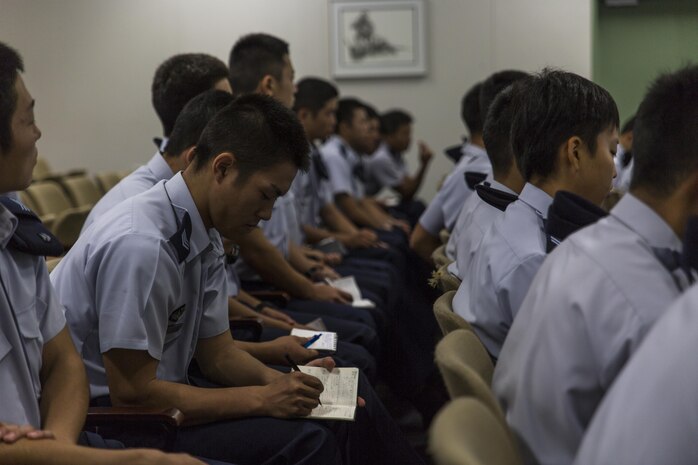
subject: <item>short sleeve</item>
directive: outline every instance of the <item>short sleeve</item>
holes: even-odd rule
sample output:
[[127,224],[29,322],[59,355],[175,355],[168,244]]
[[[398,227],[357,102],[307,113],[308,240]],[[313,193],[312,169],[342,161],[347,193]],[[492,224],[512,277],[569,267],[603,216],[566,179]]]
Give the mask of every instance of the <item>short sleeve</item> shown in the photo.
[[333,195],[346,194],[353,194],[352,181],[353,174],[349,163],[338,154],[330,153],[325,156],[324,159],[328,172],[331,191]]
[[130,234],[106,243],[87,261],[86,276],[95,276],[94,288],[99,330],[100,351],[104,353],[112,349],[146,350],[154,359],[161,360],[167,330],[169,311],[174,309],[182,288],[181,273],[176,259],[165,240],[153,236]]
[[66,321],[63,307],[60,303],[51,283],[46,265],[43,259],[39,259],[37,278],[37,300],[45,306],[45,310],[39,321],[40,329],[44,342],[47,342],[54,338],[66,325]]
[[369,166],[370,175],[374,178],[381,187],[387,187],[394,188],[402,182],[404,174],[400,168],[386,158],[379,158],[372,162]]
[[545,258],[545,253],[538,255],[532,255],[518,264],[505,276],[495,285],[498,304],[501,309],[506,311],[513,321],[516,316],[536,274],[540,268]]
[[446,198],[446,195],[443,186],[429,204],[424,212],[419,219],[419,223],[427,232],[433,236],[438,236],[439,232],[443,228],[444,222],[443,204]]
[[222,257],[217,255],[215,251],[210,251],[206,257],[207,277],[204,288],[203,309],[203,313],[200,324],[198,338],[206,338],[216,336],[224,332],[229,329],[228,310],[228,299],[231,294],[227,284],[229,278],[225,261]]

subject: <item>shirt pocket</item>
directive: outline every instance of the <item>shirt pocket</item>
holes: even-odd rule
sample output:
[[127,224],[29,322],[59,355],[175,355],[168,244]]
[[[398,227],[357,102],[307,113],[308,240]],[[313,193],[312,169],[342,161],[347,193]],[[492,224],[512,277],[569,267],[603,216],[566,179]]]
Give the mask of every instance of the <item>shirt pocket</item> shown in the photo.
[[17,323],[22,336],[26,340],[37,339],[41,337],[41,334],[37,312],[37,299],[35,296],[29,305],[20,310],[16,311],[15,316],[16,314]]

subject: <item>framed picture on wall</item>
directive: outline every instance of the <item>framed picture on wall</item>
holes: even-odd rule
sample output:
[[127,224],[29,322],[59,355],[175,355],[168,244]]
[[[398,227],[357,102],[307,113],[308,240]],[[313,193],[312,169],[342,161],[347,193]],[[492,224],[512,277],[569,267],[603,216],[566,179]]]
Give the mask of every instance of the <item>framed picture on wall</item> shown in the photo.
[[376,0],[370,1],[348,0],[333,0],[330,5],[330,54],[332,75],[336,78],[357,78],[419,76],[425,75],[427,71],[426,60],[425,0]]

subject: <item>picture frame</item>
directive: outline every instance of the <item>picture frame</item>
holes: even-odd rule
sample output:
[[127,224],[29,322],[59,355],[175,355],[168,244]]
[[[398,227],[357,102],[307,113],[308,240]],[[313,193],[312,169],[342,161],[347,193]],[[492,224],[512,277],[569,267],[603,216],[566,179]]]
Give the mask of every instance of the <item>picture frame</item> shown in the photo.
[[332,0],[329,12],[331,74],[336,79],[378,78],[389,77],[423,76],[427,73],[425,13],[425,0]]

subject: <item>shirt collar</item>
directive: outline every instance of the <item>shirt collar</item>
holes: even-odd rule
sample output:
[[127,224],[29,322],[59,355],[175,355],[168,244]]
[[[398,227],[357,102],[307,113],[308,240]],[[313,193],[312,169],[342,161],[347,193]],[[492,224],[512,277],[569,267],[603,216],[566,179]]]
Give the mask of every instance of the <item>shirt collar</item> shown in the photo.
[[467,155],[473,157],[487,157],[487,153],[485,149],[479,146],[473,144],[469,142],[465,142],[463,145],[462,150],[463,155],[465,156]]
[[514,195],[519,195],[511,189],[505,185],[495,180],[489,176],[488,177],[488,178],[485,182],[489,183],[490,187],[494,189]]
[[518,198],[519,200],[534,210],[542,219],[547,219],[548,210],[553,201],[552,197],[542,190],[527,182]]
[[161,153],[165,151],[168,143],[169,142],[169,138],[167,137],[163,137],[160,145],[159,150]]
[[359,154],[352,149],[350,145],[339,136],[335,135],[329,140],[336,145],[340,154],[345,158],[351,162],[354,163],[360,160]]
[[190,245],[190,252],[185,261],[188,262],[195,258],[200,254],[210,249],[212,242],[212,238],[218,237],[219,242],[220,238],[217,233],[211,236],[205,226],[188,188],[183,178],[181,173],[178,173],[169,180],[164,183],[164,188],[169,195],[173,207],[177,213],[179,222],[181,222],[185,212],[188,212],[192,223],[192,233],[189,239]]
[[666,248],[680,252],[682,251],[682,241],[662,218],[652,209],[636,197],[627,192],[612,210],[610,214],[617,219],[627,227],[632,230],[644,239],[651,247],[658,248]]
[[152,172],[158,182],[161,180],[167,180],[171,178],[174,174],[172,170],[165,160],[164,155],[162,155],[158,152],[148,161],[147,165],[148,169]]
[[7,245],[12,237],[17,226],[18,222],[17,218],[8,210],[0,203],[0,248],[5,249]]

